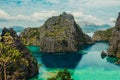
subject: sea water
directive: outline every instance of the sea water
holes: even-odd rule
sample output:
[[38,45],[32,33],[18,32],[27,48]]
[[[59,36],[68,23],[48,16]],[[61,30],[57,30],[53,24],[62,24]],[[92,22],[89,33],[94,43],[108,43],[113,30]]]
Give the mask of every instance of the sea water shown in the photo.
[[[46,80],[48,77],[55,76],[56,72],[65,68],[67,68],[70,72],[74,80],[120,80],[120,67],[114,64],[115,63],[110,63],[106,58],[102,59],[101,56],[101,52],[103,51],[107,51],[109,47],[108,43],[104,42],[98,42],[93,45],[89,46],[86,48],[76,53],[69,53],[62,55],[46,54],[38,52],[33,51],[32,54],[37,60],[40,65],[39,70],[39,74],[36,76],[30,79],[31,80]],[[30,50],[38,50],[38,47],[29,47]]]

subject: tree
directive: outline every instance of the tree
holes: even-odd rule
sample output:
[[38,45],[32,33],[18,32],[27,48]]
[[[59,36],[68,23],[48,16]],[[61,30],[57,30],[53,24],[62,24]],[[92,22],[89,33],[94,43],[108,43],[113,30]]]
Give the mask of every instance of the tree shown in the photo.
[[71,77],[71,76],[70,72],[66,69],[62,70],[64,71],[58,71],[57,75],[55,77],[49,78],[47,79],[50,80],[73,80]]
[[4,76],[4,80],[7,80],[7,69],[6,71],[7,68],[7,64],[8,66],[11,62],[15,62],[17,58],[18,59],[20,56],[21,58],[21,53],[15,48],[13,48],[9,46],[2,43],[0,43],[0,67],[1,65],[0,69],[1,69],[0,75],[0,79],[2,79],[1,76]]

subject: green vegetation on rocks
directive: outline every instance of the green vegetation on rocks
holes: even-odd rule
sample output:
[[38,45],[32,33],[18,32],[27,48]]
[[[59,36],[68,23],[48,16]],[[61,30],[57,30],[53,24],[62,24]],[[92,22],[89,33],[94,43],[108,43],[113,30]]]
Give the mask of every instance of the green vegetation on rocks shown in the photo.
[[21,33],[20,36],[22,41],[24,45],[35,45],[39,46],[40,45],[39,40],[40,36],[40,32],[39,28],[27,28],[24,30],[25,31]]
[[30,53],[26,47],[21,43],[20,39],[17,35],[15,31],[11,28],[12,29],[8,29],[4,28],[1,35],[0,46],[0,80],[25,80],[37,74],[38,72],[38,68],[36,60],[30,55]]
[[94,41],[110,41],[112,37],[112,34],[113,28],[109,28],[111,29],[97,31],[95,32],[92,38]]
[[[50,53],[59,52],[75,52],[79,50],[79,47],[84,45],[85,44],[91,44],[92,42],[92,40],[88,35],[84,34],[79,26],[75,21],[73,16],[70,14],[68,14],[64,12],[64,13],[58,16],[54,16],[50,18],[46,21],[45,22],[42,27],[36,28],[28,28],[23,31],[25,32],[22,32],[20,36],[22,40],[25,45],[32,45],[39,46],[41,47],[41,51],[44,52]],[[35,31],[37,33],[31,33]]]
[[[115,27],[108,29],[104,31],[96,31],[93,36],[93,40],[96,41],[109,41],[110,46],[108,52],[108,54],[109,57],[107,59],[109,60],[109,58],[110,57],[115,58],[114,63],[115,62],[117,63],[115,64],[120,64],[120,12],[119,14],[115,24]],[[113,62],[114,61],[110,61],[111,62]]]
[[55,77],[49,78],[47,79],[50,80],[73,80],[71,77],[71,75],[69,71],[67,71],[67,69],[62,70],[64,71],[59,71]]

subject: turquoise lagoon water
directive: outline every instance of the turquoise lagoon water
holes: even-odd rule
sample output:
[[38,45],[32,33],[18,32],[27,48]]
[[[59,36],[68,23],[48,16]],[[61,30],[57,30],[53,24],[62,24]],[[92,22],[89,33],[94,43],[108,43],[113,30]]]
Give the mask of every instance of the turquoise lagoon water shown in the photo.
[[[61,55],[52,55],[41,53],[37,51],[40,48],[33,46],[28,48],[32,51],[33,56],[37,59],[37,60],[39,64],[43,64],[41,65],[43,66],[39,67],[39,74],[36,76],[30,79],[31,80],[46,80],[48,77],[53,76],[55,75],[58,70],[63,70],[61,69],[67,68],[71,73],[73,79],[76,80],[120,80],[120,67],[114,64],[109,62],[107,59],[107,58],[102,59],[101,56],[101,51],[107,51],[109,46],[108,43],[102,42],[98,42],[93,45],[88,47],[77,53],[72,53]],[[34,51],[36,50],[37,52]]]

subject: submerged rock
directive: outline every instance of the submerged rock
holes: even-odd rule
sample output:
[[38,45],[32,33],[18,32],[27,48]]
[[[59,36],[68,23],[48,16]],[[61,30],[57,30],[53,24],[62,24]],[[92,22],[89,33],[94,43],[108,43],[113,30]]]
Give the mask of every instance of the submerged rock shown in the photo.
[[[59,52],[75,52],[79,50],[80,46],[87,44],[91,44],[92,42],[92,40],[88,35],[84,34],[79,26],[75,21],[73,16],[70,14],[68,14],[64,12],[64,13],[58,16],[54,16],[48,19],[44,24],[44,25],[39,28],[33,28],[35,29],[30,28],[26,29],[22,34],[21,32],[21,36],[24,43],[25,41],[25,45],[26,44],[25,40],[26,42],[28,39],[27,45],[37,45],[41,46],[41,51],[44,52],[50,53]],[[35,32],[34,34],[31,32]],[[33,37],[30,36],[32,35]],[[31,43],[28,43],[29,42]]]
[[36,60],[33,58],[27,48],[21,43],[20,39],[17,35],[15,31],[11,28],[12,29],[8,29],[4,28],[2,31],[0,45],[0,80],[25,80],[31,77],[36,75],[38,72],[38,68]]
[[110,47],[108,51],[108,55],[111,56],[120,58],[120,12],[119,15],[116,21],[116,23],[112,33],[112,39],[110,41]]
[[101,54],[101,58],[104,59],[107,55],[108,54],[104,51],[102,51]]

